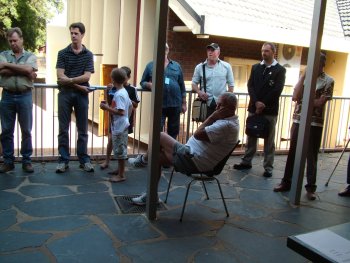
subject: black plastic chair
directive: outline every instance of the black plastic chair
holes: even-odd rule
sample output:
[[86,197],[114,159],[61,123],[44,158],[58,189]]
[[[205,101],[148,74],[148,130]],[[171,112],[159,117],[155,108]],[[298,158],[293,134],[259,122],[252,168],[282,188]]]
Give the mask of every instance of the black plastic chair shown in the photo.
[[[191,184],[195,181],[201,181],[206,195],[207,200],[209,200],[209,198],[207,190],[205,184],[205,182],[210,181],[216,181],[219,189],[226,213],[227,217],[229,217],[229,215],[220,184],[219,180],[214,176],[221,174],[222,171],[227,161],[231,155],[232,153],[239,144],[241,140],[238,140],[234,147],[212,170],[204,172],[199,172],[195,174],[185,174],[188,176],[192,178],[192,180],[187,184],[187,188],[181,214],[180,221],[182,221],[183,216],[187,201],[189,191]],[[170,188],[174,172],[175,172],[175,167],[172,171],[169,181],[166,196],[164,203],[166,203],[168,198]]]

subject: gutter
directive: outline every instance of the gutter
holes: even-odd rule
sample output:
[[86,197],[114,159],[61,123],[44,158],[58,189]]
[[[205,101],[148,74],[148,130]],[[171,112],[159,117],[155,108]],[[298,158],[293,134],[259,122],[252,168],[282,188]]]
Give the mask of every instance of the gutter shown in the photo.
[[203,15],[198,15],[194,9],[184,0],[177,0],[177,1],[187,12],[200,26],[200,34],[202,35],[206,34],[204,32],[205,20],[205,16]]

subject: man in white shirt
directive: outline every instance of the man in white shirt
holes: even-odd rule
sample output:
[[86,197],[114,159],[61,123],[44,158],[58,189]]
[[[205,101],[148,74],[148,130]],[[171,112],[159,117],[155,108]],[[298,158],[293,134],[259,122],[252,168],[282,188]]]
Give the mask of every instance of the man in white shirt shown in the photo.
[[[239,129],[239,120],[235,113],[237,105],[237,97],[232,93],[226,92],[218,97],[216,110],[201,124],[185,145],[181,144],[166,133],[162,132],[160,138],[160,167],[173,165],[176,171],[183,173],[193,173],[207,171],[212,169],[232,150],[238,139]],[[148,154],[140,155],[135,158],[129,158],[129,163],[135,167],[143,167],[147,166]],[[138,205],[146,205],[146,192],[140,196],[132,199],[133,202]]]
[[[203,101],[207,101],[207,118],[214,112],[216,108],[216,104],[219,96],[225,92],[233,92],[234,84],[234,80],[232,68],[230,64],[224,61],[219,59],[220,51],[220,46],[216,43],[211,43],[206,47],[207,53],[207,59],[202,63],[198,64],[195,68],[194,73],[192,79],[192,91],[196,92]],[[203,89],[205,84],[205,90]]]

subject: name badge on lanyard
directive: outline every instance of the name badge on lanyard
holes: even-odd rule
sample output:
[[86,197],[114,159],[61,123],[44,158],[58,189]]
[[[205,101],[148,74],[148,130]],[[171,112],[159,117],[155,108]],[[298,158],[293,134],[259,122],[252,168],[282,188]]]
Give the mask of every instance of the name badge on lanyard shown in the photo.
[[164,80],[166,85],[169,85],[170,83],[170,79],[167,77],[166,76]]

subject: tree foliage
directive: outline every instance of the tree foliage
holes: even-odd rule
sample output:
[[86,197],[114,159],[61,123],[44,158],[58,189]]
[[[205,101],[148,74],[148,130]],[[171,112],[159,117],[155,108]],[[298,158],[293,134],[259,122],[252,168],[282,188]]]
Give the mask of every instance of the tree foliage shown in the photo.
[[23,33],[24,43],[25,49],[33,51],[37,50],[40,47],[45,45],[46,37],[46,25],[54,15],[55,12],[60,13],[63,9],[63,0],[0,0],[0,51],[3,50],[8,49],[8,45],[6,37],[6,30],[12,27],[20,27]]

